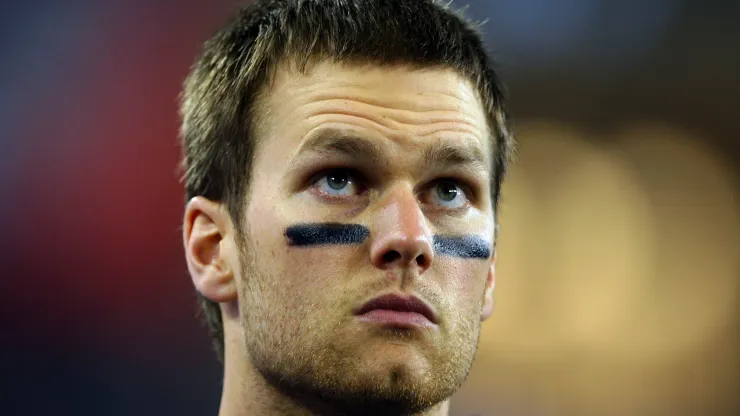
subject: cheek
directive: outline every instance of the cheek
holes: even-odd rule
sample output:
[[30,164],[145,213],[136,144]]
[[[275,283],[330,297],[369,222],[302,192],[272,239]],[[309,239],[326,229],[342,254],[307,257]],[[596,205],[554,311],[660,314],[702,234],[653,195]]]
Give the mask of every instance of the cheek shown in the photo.
[[321,246],[306,248],[294,248],[283,245],[275,259],[275,261],[271,267],[279,274],[281,279],[280,286],[292,290],[300,291],[305,295],[309,292],[319,292],[330,291],[336,288],[348,286],[348,280],[352,273],[350,265],[356,263],[355,252],[352,248],[344,246]]
[[330,307],[349,295],[346,287],[351,276],[355,274],[351,268],[351,264],[359,264],[360,246],[348,245],[322,245],[303,247],[290,246],[285,233],[289,227],[295,225],[281,216],[273,208],[250,212],[251,218],[260,218],[250,224],[250,239],[252,243],[254,260],[259,271],[258,276],[251,277],[259,279],[259,290],[265,299],[269,298],[270,305],[278,304],[290,311],[308,313],[316,309],[331,310]]
[[485,288],[485,283],[488,276],[488,271],[490,266],[489,262],[475,259],[462,259],[447,257],[436,259],[439,272],[441,277],[440,286],[452,310],[467,313],[477,311],[480,307]]

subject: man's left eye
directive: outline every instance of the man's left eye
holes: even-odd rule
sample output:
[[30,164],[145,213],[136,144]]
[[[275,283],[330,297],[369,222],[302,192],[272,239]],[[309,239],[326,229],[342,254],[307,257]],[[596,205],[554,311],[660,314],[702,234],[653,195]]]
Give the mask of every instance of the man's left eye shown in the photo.
[[447,208],[460,208],[464,206],[468,203],[468,198],[466,192],[452,180],[444,180],[436,183],[430,190],[430,203]]

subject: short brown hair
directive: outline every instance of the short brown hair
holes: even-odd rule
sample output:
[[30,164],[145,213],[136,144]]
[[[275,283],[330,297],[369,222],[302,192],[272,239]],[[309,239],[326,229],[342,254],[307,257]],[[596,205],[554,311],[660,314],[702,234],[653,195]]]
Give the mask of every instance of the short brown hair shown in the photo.
[[[270,82],[279,64],[289,61],[295,63],[302,72],[310,60],[330,59],[335,61],[383,66],[398,65],[451,68],[469,80],[477,90],[484,107],[492,137],[493,161],[491,181],[491,191],[494,210],[498,209],[501,183],[513,152],[514,142],[509,130],[502,86],[475,25],[436,0],[267,0],[258,1],[239,10],[235,17],[207,42],[186,79],[181,97],[183,168],[187,200],[197,195],[224,203],[235,224],[239,227],[248,188],[255,145],[255,104]],[[219,305],[198,294],[205,322],[211,332],[218,356],[223,361],[223,325]]]

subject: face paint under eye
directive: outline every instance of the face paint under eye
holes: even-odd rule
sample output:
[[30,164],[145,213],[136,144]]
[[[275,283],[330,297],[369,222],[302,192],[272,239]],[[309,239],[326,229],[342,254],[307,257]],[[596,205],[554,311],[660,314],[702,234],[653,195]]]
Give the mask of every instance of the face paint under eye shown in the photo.
[[435,235],[433,243],[435,253],[437,254],[463,258],[471,258],[488,259],[490,256],[489,242],[483,238],[475,235],[459,236],[449,236]]
[[[290,246],[338,245],[361,244],[369,237],[370,231],[366,226],[358,224],[324,223],[312,223],[308,224],[299,224],[286,228],[285,235]],[[461,258],[469,258],[488,259],[490,255],[489,242],[483,238],[475,235],[454,236],[448,235],[434,235],[433,240],[433,246],[436,254]]]
[[285,235],[288,240],[288,245],[295,246],[330,245],[359,244],[363,243],[370,233],[369,229],[363,225],[355,224],[325,223],[316,223],[314,224],[299,224],[286,228]]

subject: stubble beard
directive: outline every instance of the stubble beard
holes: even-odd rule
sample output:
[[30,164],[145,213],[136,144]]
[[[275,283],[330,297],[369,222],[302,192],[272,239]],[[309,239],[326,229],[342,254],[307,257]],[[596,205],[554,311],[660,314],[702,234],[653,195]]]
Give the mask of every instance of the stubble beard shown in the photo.
[[242,275],[246,278],[241,287],[239,308],[244,331],[247,357],[256,370],[272,388],[298,405],[316,414],[329,415],[414,415],[430,409],[452,396],[467,378],[476,353],[480,332],[480,320],[471,320],[460,324],[449,342],[437,349],[435,356],[430,358],[425,372],[414,371],[402,363],[389,366],[385,372],[360,359],[361,340],[338,339],[335,335],[336,323],[319,322],[318,318],[311,319],[311,311],[292,309],[280,300],[280,277],[271,275],[258,260],[248,243],[241,251]]

